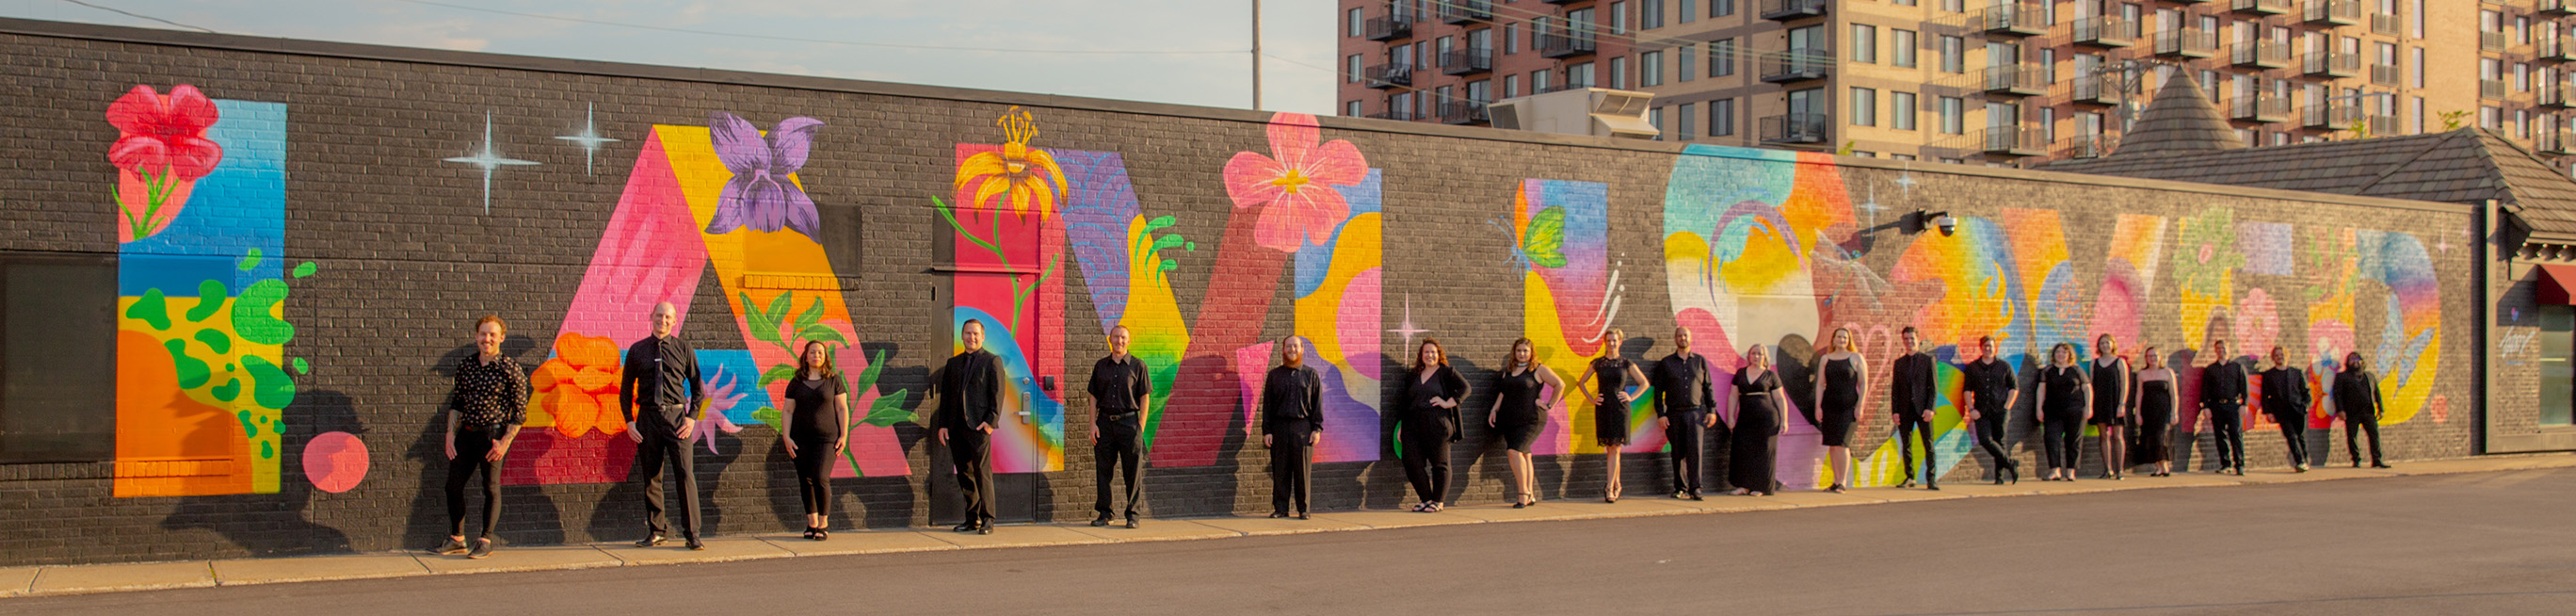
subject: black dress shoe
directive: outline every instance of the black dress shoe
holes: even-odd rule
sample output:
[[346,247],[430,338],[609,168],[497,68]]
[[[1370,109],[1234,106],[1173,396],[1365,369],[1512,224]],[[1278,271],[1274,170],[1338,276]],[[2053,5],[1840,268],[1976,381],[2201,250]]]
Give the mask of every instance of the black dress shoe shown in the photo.
[[635,543],[636,547],[654,547],[662,545],[667,542],[667,538],[661,535],[655,534]]
[[695,537],[691,537],[687,539],[685,544],[687,549],[693,551],[702,551],[706,549],[704,543],[699,539]]
[[2371,468],[2380,469],[2389,469],[2394,467],[2383,463],[2374,462],[2371,466]]
[[1129,529],[1134,529],[1139,528],[1139,518],[1134,515],[1126,516],[1125,527]]
[[1103,515],[1097,517],[1090,522],[1090,526],[1097,527],[1103,527],[1108,526],[1111,522],[1111,516]]
[[1288,513],[1284,511],[1275,510],[1267,517],[1274,518],[1285,518],[1290,517]]
[[984,524],[980,524],[976,530],[977,533],[981,535],[993,535],[996,529],[989,523]]
[[953,532],[963,533],[976,531],[979,525],[976,522],[970,521],[952,527]]
[[1293,518],[1300,520],[1309,520],[1311,519],[1308,513],[1302,511],[1295,514]]
[[1925,485],[1925,489],[1935,491],[1942,489],[1936,484],[1930,483],[1927,482]]

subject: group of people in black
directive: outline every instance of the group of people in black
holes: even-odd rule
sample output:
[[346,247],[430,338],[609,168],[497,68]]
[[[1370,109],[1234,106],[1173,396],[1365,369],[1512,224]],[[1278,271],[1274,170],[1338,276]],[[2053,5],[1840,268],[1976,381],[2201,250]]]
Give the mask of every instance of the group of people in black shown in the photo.
[[[1849,329],[1836,329],[1815,360],[1807,405],[1796,405],[1768,347],[1751,345],[1731,378],[1732,398],[1720,399],[1710,358],[1693,350],[1690,329],[1676,328],[1672,353],[1643,366],[1620,355],[1624,331],[1605,330],[1600,353],[1571,388],[1538,362],[1532,340],[1518,339],[1493,379],[1496,392],[1483,420],[1505,448],[1515,509],[1537,502],[1531,453],[1556,405],[1569,395],[1586,395],[1595,406],[1594,438],[1606,451],[1605,503],[1622,497],[1620,457],[1632,434],[1629,408],[1651,390],[1653,416],[1668,445],[1673,498],[1699,500],[1705,431],[1727,424],[1727,479],[1734,495],[1771,495],[1782,489],[1773,468],[1786,413],[1797,412],[1818,431],[1834,476],[1828,491],[1847,492],[1856,472],[1850,451],[1873,374]],[[2169,438],[2178,419],[2179,378],[2153,346],[2140,351],[2143,367],[2133,367],[2108,334],[2096,338],[2090,365],[2079,365],[2073,344],[2057,343],[2031,383],[2049,474],[2043,480],[2074,481],[2086,425],[2099,431],[2107,479],[2121,479],[2129,468],[2153,464],[2156,477],[2172,473]],[[488,557],[500,509],[497,472],[527,415],[528,376],[498,349],[507,327],[496,315],[476,322],[475,353],[458,362],[454,389],[445,405],[449,537],[435,553]],[[679,315],[665,302],[652,311],[652,335],[625,350],[618,403],[630,438],[638,444],[648,531],[638,547],[663,545],[670,534],[660,480],[667,464],[682,492],[681,532],[689,549],[701,549],[697,488],[689,450],[707,406],[694,349],[673,333]],[[934,376],[934,436],[948,451],[965,507],[957,532],[994,533],[991,449],[1006,380],[999,357],[984,349],[983,323],[969,319],[958,328],[963,348]],[[1142,426],[1154,392],[1148,369],[1128,351],[1129,331],[1118,325],[1109,332],[1110,355],[1095,362],[1086,391],[1094,404],[1095,526],[1140,526]],[[793,460],[810,540],[827,540],[832,460],[846,450],[850,408],[847,387],[822,342],[805,344],[781,405],[781,449]],[[1307,364],[1301,338],[1277,340],[1278,363],[1265,373],[1256,403],[1260,441],[1270,455],[1273,518],[1308,518],[1312,461],[1325,429],[1322,375]],[[1461,406],[1473,390],[1436,339],[1423,339],[1403,379],[1396,445],[1420,512],[1441,512],[1449,502],[1451,445],[1464,439]],[[2200,371],[2197,395],[2214,431],[2219,472],[2244,473],[2243,430],[2249,395],[2280,425],[2297,472],[2309,470],[2305,431],[2312,395],[2305,371],[2288,364],[2284,348],[2270,349],[2271,368],[2250,376],[2221,339],[2210,346],[2217,360]],[[1912,326],[1900,331],[1904,354],[1892,363],[1886,393],[1907,478],[1898,486],[1939,489],[1933,423],[1939,391],[1936,363]],[[2019,368],[1999,356],[1993,336],[1979,339],[1976,358],[1960,364],[1959,409],[1976,443],[1991,457],[1994,483],[2018,482],[2020,464],[2005,445],[2007,419],[2020,396]],[[2335,377],[2330,400],[2358,468],[2360,435],[2367,434],[2372,467],[2384,468],[2377,422],[2385,402],[2365,357],[2352,352]],[[464,538],[465,487],[479,472],[484,496],[482,535],[469,545]],[[1113,479],[1124,479],[1125,508],[1114,508]]]

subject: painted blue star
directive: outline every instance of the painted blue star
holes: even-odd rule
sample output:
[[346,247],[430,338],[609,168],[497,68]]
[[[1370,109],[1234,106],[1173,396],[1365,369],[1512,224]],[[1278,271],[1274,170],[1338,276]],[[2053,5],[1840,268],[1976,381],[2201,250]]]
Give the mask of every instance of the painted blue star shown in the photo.
[[473,165],[480,168],[482,172],[484,210],[487,215],[490,210],[490,191],[493,172],[502,166],[531,166],[541,164],[533,161],[505,158],[498,155],[493,146],[491,113],[487,111],[483,142],[479,151],[470,156],[446,158],[443,162],[463,163]]
[[555,139],[575,142],[585,150],[585,175],[594,174],[592,164],[595,154],[604,144],[622,141],[617,139],[600,136],[595,129],[595,103],[591,103],[586,112],[585,125],[578,134],[554,137]]

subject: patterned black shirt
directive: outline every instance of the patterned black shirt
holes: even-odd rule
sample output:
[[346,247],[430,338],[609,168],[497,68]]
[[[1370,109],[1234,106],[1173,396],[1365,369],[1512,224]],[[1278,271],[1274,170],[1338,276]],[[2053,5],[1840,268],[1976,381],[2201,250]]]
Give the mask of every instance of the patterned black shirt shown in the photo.
[[461,425],[482,428],[512,426],[524,423],[530,388],[526,374],[513,359],[505,355],[487,364],[479,360],[479,353],[462,358],[455,370],[455,383],[445,408],[459,413]]

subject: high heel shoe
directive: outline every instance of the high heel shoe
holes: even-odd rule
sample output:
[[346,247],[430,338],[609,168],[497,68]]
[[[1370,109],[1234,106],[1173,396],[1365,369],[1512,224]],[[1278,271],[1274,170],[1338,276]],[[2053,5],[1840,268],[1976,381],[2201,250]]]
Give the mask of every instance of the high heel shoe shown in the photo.
[[2011,475],[2011,483],[2017,485],[2020,478],[2017,465],[2013,466],[2004,467],[2004,471]]

